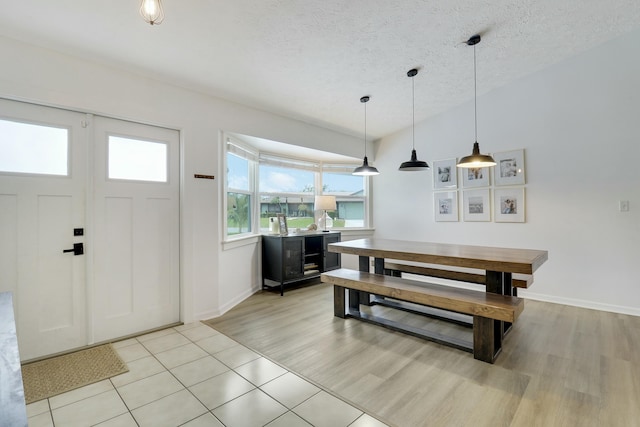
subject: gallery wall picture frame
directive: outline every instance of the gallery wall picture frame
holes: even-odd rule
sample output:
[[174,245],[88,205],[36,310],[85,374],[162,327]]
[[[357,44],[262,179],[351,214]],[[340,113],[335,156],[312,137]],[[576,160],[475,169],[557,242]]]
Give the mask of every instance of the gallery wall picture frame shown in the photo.
[[496,153],[493,156],[496,163],[494,170],[494,183],[496,186],[517,185],[525,185],[525,174],[524,149],[518,149],[520,150],[515,150]]
[[462,180],[462,184],[464,188],[488,187],[490,184],[490,167],[484,167],[482,168],[465,168],[461,170]]
[[276,215],[278,220],[280,232],[280,236],[284,236],[288,235],[288,229],[287,225],[286,216],[285,214],[280,214],[280,213]]
[[494,190],[494,198],[495,222],[525,223],[525,191],[524,187],[513,187],[511,188],[502,188]]
[[490,189],[479,189],[475,190],[463,190],[463,220],[466,222],[473,222],[482,221],[486,222],[491,221]]
[[434,185],[434,189],[449,189],[458,187],[457,180],[457,166],[456,168],[457,158],[454,158],[449,159],[434,161],[433,166],[433,171],[434,175],[433,179]]
[[436,222],[455,222],[459,221],[458,208],[458,191],[445,191],[443,192],[434,192],[434,217]]

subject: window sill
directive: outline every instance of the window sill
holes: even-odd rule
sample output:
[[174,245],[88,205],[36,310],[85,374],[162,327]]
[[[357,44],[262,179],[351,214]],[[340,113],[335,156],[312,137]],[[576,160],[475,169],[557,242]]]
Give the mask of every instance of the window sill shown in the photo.
[[247,235],[230,239],[222,242],[222,250],[224,251],[233,249],[245,246],[257,244],[260,240],[260,235],[251,234],[253,235]]
[[[252,234],[233,238],[222,242],[222,251],[230,250],[245,246],[254,245],[260,242],[261,235]],[[334,231],[340,232],[344,239],[347,238],[350,240],[362,238],[372,237],[375,231],[373,228],[363,228],[361,229],[334,229]]]
[[335,229],[335,231],[340,231],[342,235],[344,240],[345,237],[352,239],[356,239],[363,238],[372,237],[375,231],[375,228],[362,228],[360,229]]

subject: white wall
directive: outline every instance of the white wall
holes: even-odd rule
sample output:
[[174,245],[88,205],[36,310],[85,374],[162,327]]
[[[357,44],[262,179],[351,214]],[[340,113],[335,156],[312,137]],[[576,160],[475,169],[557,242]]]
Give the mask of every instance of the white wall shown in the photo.
[[[524,148],[526,168],[526,224],[452,222],[433,222],[433,177],[431,172],[398,172],[397,167],[410,155],[411,133],[408,129],[381,140],[376,153],[376,165],[382,174],[375,178],[375,201],[376,237],[540,249],[549,250],[549,260],[534,274],[535,284],[521,295],[532,298],[625,313],[640,315],[640,292],[638,269],[640,262],[640,177],[637,164],[640,157],[640,57],[637,53],[640,42],[639,30],[590,51],[550,67],[478,98],[478,138],[482,152],[497,152]],[[430,162],[470,154],[473,142],[473,101],[416,126],[416,146],[419,158]],[[630,200],[630,212],[618,212],[619,200]]]
[[[634,162],[640,157],[640,57],[634,53],[640,41],[640,30],[485,95],[479,98],[479,141],[483,151],[495,152],[521,148],[526,150],[527,178],[527,222],[523,224],[473,223],[434,223],[431,173],[399,173],[396,168],[409,157],[410,128],[380,141],[375,164],[383,174],[374,178],[374,218],[377,236],[419,240],[548,249],[550,258],[535,274],[535,284],[526,294],[530,297],[640,315],[640,289],[634,264],[640,259],[640,185]],[[223,249],[219,222],[221,194],[220,131],[230,131],[360,157],[362,148],[360,139],[209,97],[126,72],[0,37],[0,54],[4,60],[0,75],[0,96],[62,107],[180,129],[183,147],[182,242],[183,317],[184,321],[215,316],[259,287],[256,244]],[[430,161],[467,155],[473,142],[472,102],[416,126],[416,141],[419,157]],[[631,212],[618,213],[618,200],[630,200]],[[215,174],[215,181],[193,179],[193,173]]]
[[[215,316],[258,289],[258,255],[256,243],[245,246],[223,248],[221,243],[220,214],[222,181],[220,137],[222,131],[230,131],[320,149],[354,157],[361,156],[362,144],[360,140],[318,127],[217,99],[117,69],[50,51],[5,38],[0,38],[0,57],[4,58],[0,72],[0,97],[27,101],[173,128],[180,130],[182,143],[182,204],[181,211],[182,233],[181,255],[182,259],[182,319],[188,321]],[[193,179],[194,173],[215,175],[216,180]]]

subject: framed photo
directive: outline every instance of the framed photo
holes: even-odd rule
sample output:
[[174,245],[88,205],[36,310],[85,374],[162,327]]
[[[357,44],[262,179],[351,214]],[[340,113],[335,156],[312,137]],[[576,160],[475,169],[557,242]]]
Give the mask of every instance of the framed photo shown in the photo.
[[287,226],[286,217],[284,214],[277,214],[277,217],[280,231],[280,235],[283,236],[288,235],[288,230]]
[[434,189],[457,188],[457,175],[456,158],[434,161],[433,166],[433,170],[434,176],[433,180],[434,184]]
[[449,191],[447,192],[434,192],[434,207],[435,213],[434,217],[436,222],[458,222],[458,195],[457,191]]
[[483,168],[462,168],[461,170],[463,187],[467,188],[478,187],[488,187],[490,183],[489,175],[490,173],[488,166]]
[[477,221],[491,221],[490,189],[481,189],[479,190],[467,190],[463,191],[463,219],[470,222]]
[[517,150],[495,153],[493,156],[497,164],[494,171],[494,182],[496,186],[511,185],[525,185],[524,149]]
[[517,187],[513,188],[495,189],[494,192],[495,222],[525,222],[525,194],[524,187]]

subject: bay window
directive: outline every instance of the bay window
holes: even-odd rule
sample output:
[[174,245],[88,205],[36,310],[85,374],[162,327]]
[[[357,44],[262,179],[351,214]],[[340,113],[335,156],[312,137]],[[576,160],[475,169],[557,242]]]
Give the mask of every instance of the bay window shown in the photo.
[[352,175],[353,169],[358,166],[356,159],[353,164],[333,164],[307,159],[288,158],[279,154],[260,152],[245,144],[227,137],[227,174],[225,183],[227,198],[227,220],[226,235],[232,237],[239,234],[268,232],[270,218],[282,214],[286,216],[289,231],[306,228],[313,223],[317,224],[322,212],[315,211],[315,195],[332,195],[336,197],[337,210],[327,214],[333,219],[333,229],[353,229],[369,227],[368,218],[368,191],[369,177],[357,176]]

